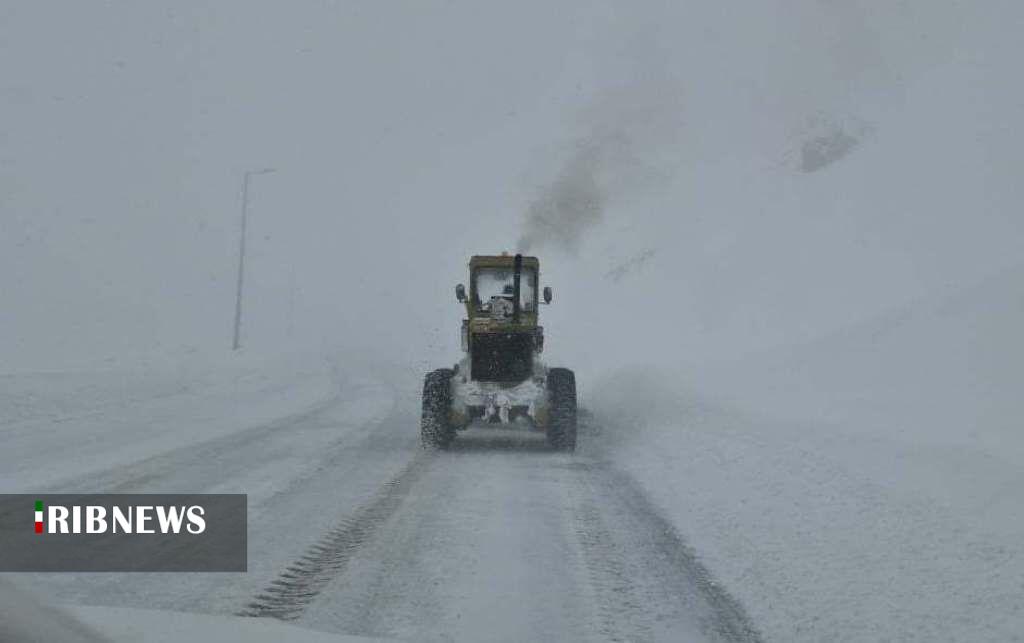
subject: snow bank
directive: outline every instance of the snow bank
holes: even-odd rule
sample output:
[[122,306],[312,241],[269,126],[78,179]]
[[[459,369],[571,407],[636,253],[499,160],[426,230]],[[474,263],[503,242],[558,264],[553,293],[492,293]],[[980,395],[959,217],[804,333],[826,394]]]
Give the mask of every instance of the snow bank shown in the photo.
[[361,641],[382,640],[318,632],[272,620],[185,613],[161,610],[75,606],[56,607],[6,581],[0,581],[0,640],[19,643],[41,642],[86,643],[156,643],[190,641],[197,643],[242,640],[253,643],[285,641],[300,643],[356,643]]
[[1024,348],[1017,335],[1024,326],[1024,271],[1016,268],[964,289],[937,294],[802,347],[770,353],[700,373],[625,372],[598,385],[589,398],[602,426],[615,427],[602,434],[615,461],[638,478],[689,539],[709,567],[742,602],[770,640],[1012,640],[1024,629],[1024,508],[1019,501],[1019,482],[1024,472],[1024,439],[1018,427],[1024,406],[1012,383],[1024,380]]
[[185,641],[214,643],[224,641],[245,641],[251,643],[275,643],[281,641],[300,643],[365,643],[388,640],[320,632],[270,619],[258,619],[167,611],[124,608],[107,608],[74,606],[68,610],[82,621],[105,635],[111,642],[170,643]]
[[[578,368],[583,403],[592,409],[611,458],[639,479],[771,640],[1012,640],[1024,630],[1024,511],[1019,491],[1024,472],[1023,405],[1019,383],[1024,380],[1024,267],[1020,265],[1022,131],[1020,86],[1007,83],[1020,56],[1021,8],[1010,3],[982,8],[912,1],[899,7],[862,3],[776,13],[764,29],[733,24],[719,30],[723,44],[689,40],[697,52],[722,51],[715,72],[686,103],[692,159],[682,159],[666,189],[618,201],[579,259],[546,264],[572,286],[546,318],[550,350]],[[777,37],[803,18],[816,33],[794,35],[792,76],[782,72],[788,49],[774,42],[750,58],[757,37]],[[834,83],[806,76],[847,56],[870,56],[853,66],[859,74],[830,73]],[[558,335],[568,323],[580,332]]]
[[338,389],[340,375],[328,361],[316,355],[265,355],[244,354],[204,355],[170,359],[152,358],[100,368],[44,372],[11,372],[0,374],[0,434],[5,448],[0,453],[0,485],[9,493],[44,490],[61,481],[124,464],[306,410],[331,399]]

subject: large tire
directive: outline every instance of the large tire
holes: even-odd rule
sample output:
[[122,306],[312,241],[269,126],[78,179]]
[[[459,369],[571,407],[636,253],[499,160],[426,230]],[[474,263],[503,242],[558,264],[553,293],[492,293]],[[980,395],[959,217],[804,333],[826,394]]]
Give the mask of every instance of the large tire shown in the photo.
[[548,370],[547,385],[550,406],[549,413],[549,424],[547,432],[548,441],[554,448],[567,451],[574,451],[577,443],[577,399],[574,373],[570,369],[560,368],[552,368]]
[[442,368],[427,374],[425,378],[423,392],[421,426],[421,435],[424,448],[445,448],[450,445],[455,436],[455,430],[449,419],[452,398],[451,393],[451,380],[454,374],[454,370]]

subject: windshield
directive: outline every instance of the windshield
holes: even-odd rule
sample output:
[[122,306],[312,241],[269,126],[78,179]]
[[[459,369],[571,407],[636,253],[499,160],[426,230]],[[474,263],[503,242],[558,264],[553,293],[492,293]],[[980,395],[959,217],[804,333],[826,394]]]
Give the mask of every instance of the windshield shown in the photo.
[[[481,268],[475,272],[475,281],[476,303],[482,310],[489,310],[493,298],[497,297],[510,303],[512,302],[514,283],[514,271],[510,268]],[[520,302],[522,309],[529,311],[533,309],[536,280],[536,272],[530,268],[521,269]]]

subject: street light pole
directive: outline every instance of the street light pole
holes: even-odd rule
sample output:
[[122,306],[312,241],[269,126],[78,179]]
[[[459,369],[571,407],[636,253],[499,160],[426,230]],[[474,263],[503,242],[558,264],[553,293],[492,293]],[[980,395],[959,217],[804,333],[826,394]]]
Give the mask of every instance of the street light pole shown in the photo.
[[246,244],[248,196],[249,183],[251,176],[274,172],[274,168],[265,168],[260,170],[250,170],[245,172],[243,177],[242,196],[241,224],[236,296],[232,350],[237,351],[240,346],[240,335],[244,273],[244,267]]

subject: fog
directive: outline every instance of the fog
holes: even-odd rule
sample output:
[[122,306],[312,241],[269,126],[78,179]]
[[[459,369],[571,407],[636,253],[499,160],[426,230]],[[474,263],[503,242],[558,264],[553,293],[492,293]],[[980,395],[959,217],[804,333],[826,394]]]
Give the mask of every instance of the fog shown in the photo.
[[[299,479],[337,445],[319,425],[281,424],[306,438],[275,450],[239,439],[241,428],[299,413],[333,395],[330,422],[360,436],[370,426],[419,454],[416,429],[393,420],[418,413],[420,377],[460,358],[458,284],[466,281],[469,256],[519,251],[537,255],[555,301],[541,310],[547,364],[575,368],[582,406],[603,429],[580,439],[635,479],[770,640],[903,639],[1003,640],[1020,629],[1019,583],[1024,525],[1017,489],[1024,457],[1020,429],[1024,309],[1024,138],[1020,73],[1024,8],[1013,2],[781,0],[754,2],[270,2],[5,2],[0,9],[0,400],[8,484],[52,484],[56,470],[93,477],[135,460],[219,436],[235,479],[196,465],[202,484],[270,497]],[[276,522],[254,512],[267,556],[244,591],[255,594],[294,553],[275,544]],[[240,351],[231,350],[245,173],[250,172]],[[398,449],[349,453],[352,472],[382,459],[381,477],[396,473],[412,455]],[[172,608],[215,595],[218,614],[237,609],[212,581],[204,595],[182,581],[166,591]],[[354,508],[377,479],[351,481],[334,465],[321,468]],[[36,433],[31,421],[80,413],[79,420]],[[67,456],[63,470],[30,460],[53,451]],[[441,487],[489,492],[454,477]],[[155,481],[182,483],[169,464]],[[137,601],[114,587],[105,602]],[[93,595],[82,579],[67,592]],[[348,632],[317,615],[316,626]],[[513,486],[522,468],[502,472]]]
[[[537,252],[558,299],[548,315],[552,350],[568,364],[585,358],[593,339],[621,345],[593,367],[664,353],[659,335],[673,328],[674,357],[707,359],[815,336],[949,282],[983,275],[1016,260],[1022,229],[1016,210],[1019,130],[1012,119],[1020,99],[1012,74],[1013,5],[976,12],[955,3],[752,3],[731,7],[666,3],[486,6],[457,3],[352,3],[203,3],[8,6],[2,22],[2,267],[4,300],[2,350],[8,368],[38,368],[157,352],[221,350],[230,343],[243,171],[271,167],[277,172],[252,178],[244,319],[245,349],[307,344],[372,346],[416,359],[443,359],[457,348],[457,313],[452,292],[470,254],[527,248]],[[632,312],[656,296],[660,306],[648,319]],[[569,324],[598,333],[594,338],[558,331]],[[635,274],[606,278],[637,262]]]

